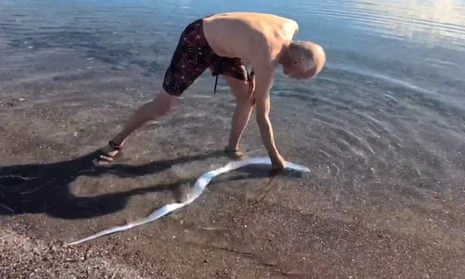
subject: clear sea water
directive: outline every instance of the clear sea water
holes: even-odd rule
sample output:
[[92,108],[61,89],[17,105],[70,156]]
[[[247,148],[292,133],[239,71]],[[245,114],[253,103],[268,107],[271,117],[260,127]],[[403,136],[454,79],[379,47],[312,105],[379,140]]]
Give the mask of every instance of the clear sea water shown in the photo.
[[[373,0],[321,1],[312,0],[268,1],[227,1],[109,0],[105,1],[83,0],[1,0],[0,5],[0,80],[4,86],[22,80],[45,79],[54,73],[49,60],[40,58],[45,54],[70,53],[79,58],[79,71],[86,71],[98,64],[100,69],[136,71],[157,83],[164,72],[181,31],[190,21],[208,14],[234,10],[269,12],[293,18],[300,23],[300,31],[295,38],[317,41],[327,50],[328,62],[324,72],[313,82],[292,82],[284,78],[279,70],[272,94],[289,104],[306,105],[306,110],[298,112],[307,124],[280,132],[308,136],[308,150],[317,150],[336,166],[333,174],[338,176],[343,160],[346,167],[354,160],[361,159],[364,166],[388,176],[406,175],[430,189],[463,191],[465,132],[465,0],[409,0],[377,1]],[[213,79],[203,75],[202,80],[192,91],[212,93]],[[62,57],[52,63],[69,70],[77,60]],[[357,177],[356,169],[345,168],[352,176]]]

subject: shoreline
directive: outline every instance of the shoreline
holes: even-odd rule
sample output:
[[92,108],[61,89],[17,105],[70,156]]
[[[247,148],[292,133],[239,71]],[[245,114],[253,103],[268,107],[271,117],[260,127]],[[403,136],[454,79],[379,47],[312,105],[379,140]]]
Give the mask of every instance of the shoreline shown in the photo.
[[[310,167],[312,174],[300,176],[282,175],[271,185],[265,175],[267,168],[251,168],[227,174],[215,180],[195,202],[172,215],[152,223],[76,246],[64,248],[62,244],[146,215],[189,189],[201,173],[225,164],[230,159],[218,155],[227,139],[234,103],[226,89],[214,97],[208,89],[212,79],[201,80],[184,98],[171,116],[154,123],[149,123],[129,139],[121,161],[108,168],[94,168],[89,165],[94,152],[103,146],[139,104],[149,99],[158,81],[127,70],[107,71],[108,67],[95,60],[92,70],[77,72],[60,68],[59,59],[51,59],[45,74],[3,84],[0,93],[0,118],[6,123],[0,127],[0,154],[2,161],[0,168],[0,217],[1,260],[2,272],[11,277],[44,278],[78,278],[87,272],[90,278],[257,278],[378,278],[459,277],[465,273],[464,247],[465,211],[458,163],[451,169],[448,155],[428,146],[419,149],[422,139],[390,134],[389,128],[367,118],[352,129],[347,126],[354,116],[340,108],[334,118],[329,117],[331,104],[312,96],[308,100],[274,95],[272,118],[276,138],[286,159]],[[241,144],[249,156],[265,155],[255,122],[251,120]],[[75,58],[80,64],[74,67],[84,69],[86,61]],[[364,139],[360,138],[377,132],[380,136]],[[431,162],[424,167],[417,162]]]
[[[388,201],[369,196],[355,197],[363,193],[350,193],[326,183],[323,170],[316,166],[316,158],[304,156],[292,148],[301,140],[294,138],[286,145],[280,132],[282,150],[289,159],[310,166],[313,174],[299,178],[283,176],[267,189],[266,178],[260,177],[267,171],[261,168],[225,175],[210,185],[198,200],[176,213],[159,221],[73,247],[64,248],[57,244],[80,238],[114,225],[139,218],[175,198],[176,193],[184,187],[190,187],[200,173],[229,161],[224,157],[210,154],[220,150],[228,131],[228,123],[232,105],[226,96],[211,99],[193,95],[186,97],[185,102],[172,117],[157,124],[150,124],[132,137],[127,147],[128,159],[107,170],[88,170],[86,156],[104,144],[104,138],[117,130],[134,105],[121,108],[109,106],[91,107],[92,100],[79,98],[71,105],[54,106],[43,101],[34,104],[28,97],[10,110],[4,110],[1,116],[10,123],[4,128],[7,134],[0,144],[12,148],[3,152],[2,175],[19,170],[20,175],[38,178],[40,182],[14,180],[7,182],[31,191],[41,191],[22,201],[25,212],[0,217],[3,255],[7,255],[1,262],[9,276],[28,276],[33,273],[40,278],[51,271],[59,279],[87,271],[90,277],[115,276],[119,278],[244,278],[332,278],[340,276],[391,278],[395,274],[402,274],[401,278],[415,278],[423,273],[432,277],[463,274],[462,254],[464,243],[458,230],[463,224],[456,223],[454,230],[433,226],[421,229],[423,219],[433,218],[435,225],[442,221],[445,213],[438,207],[432,212],[404,210],[391,211]],[[263,154],[256,128],[253,122],[244,137],[244,145],[251,156]],[[458,201],[449,203],[450,220],[446,227],[460,217]],[[202,125],[211,127],[201,139],[193,135],[199,128],[193,124],[195,119],[203,119]],[[218,113],[215,118],[208,119],[200,112],[213,107]],[[17,244],[34,248],[40,252],[23,254]],[[357,207],[349,198],[370,198]],[[413,202],[414,208],[433,207],[425,199],[424,204]],[[283,127],[285,121],[276,120],[276,127]],[[287,108],[277,104],[277,111]],[[311,154],[311,149],[305,149],[305,154]],[[86,256],[88,250],[94,251]]]

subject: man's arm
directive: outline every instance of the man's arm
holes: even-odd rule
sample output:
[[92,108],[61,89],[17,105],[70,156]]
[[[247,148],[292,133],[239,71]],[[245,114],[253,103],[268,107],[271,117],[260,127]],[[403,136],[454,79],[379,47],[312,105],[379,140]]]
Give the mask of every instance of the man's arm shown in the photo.
[[256,84],[255,91],[256,119],[260,132],[263,143],[272,161],[274,168],[284,168],[284,161],[277,148],[275,143],[272,125],[269,118],[269,114],[271,109],[270,102],[270,92],[274,79],[274,70],[270,67],[260,67],[255,74],[255,80]]

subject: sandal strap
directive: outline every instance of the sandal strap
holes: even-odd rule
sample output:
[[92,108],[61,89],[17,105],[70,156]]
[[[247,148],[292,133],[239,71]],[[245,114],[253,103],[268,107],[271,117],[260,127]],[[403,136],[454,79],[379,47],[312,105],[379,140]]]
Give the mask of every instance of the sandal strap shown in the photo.
[[244,154],[242,153],[244,152],[239,149],[235,149],[225,148],[224,151],[226,153],[231,153],[240,154]]
[[110,147],[111,147],[115,150],[121,150],[121,146],[117,144],[112,140],[111,139],[108,143]]
[[224,152],[237,152],[240,150],[238,149],[233,149],[225,147],[224,150]]

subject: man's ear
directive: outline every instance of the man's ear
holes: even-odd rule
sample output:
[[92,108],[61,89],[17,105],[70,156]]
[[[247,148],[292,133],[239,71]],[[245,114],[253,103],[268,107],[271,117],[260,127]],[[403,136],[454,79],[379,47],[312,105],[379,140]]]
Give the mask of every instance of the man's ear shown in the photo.
[[299,56],[297,56],[291,59],[293,59],[293,64],[296,65],[302,62],[302,58]]

